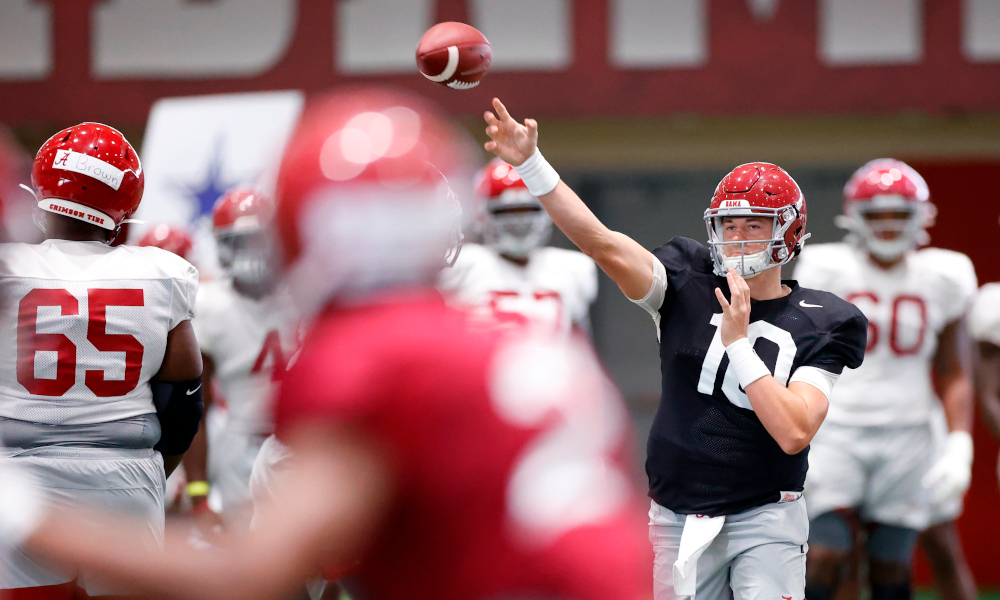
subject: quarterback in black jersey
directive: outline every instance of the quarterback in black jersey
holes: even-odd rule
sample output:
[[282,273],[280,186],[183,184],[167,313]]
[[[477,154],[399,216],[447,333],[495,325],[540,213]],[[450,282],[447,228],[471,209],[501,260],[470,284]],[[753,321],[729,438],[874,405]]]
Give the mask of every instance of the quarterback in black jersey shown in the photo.
[[556,225],[615,281],[626,296],[652,314],[660,343],[663,395],[649,436],[646,468],[650,484],[650,537],[654,546],[654,596],[658,600],[697,594],[699,600],[804,599],[806,546],[808,520],[801,494],[808,465],[808,446],[826,416],[831,390],[843,369],[860,367],[866,344],[867,320],[855,306],[829,293],[802,288],[793,281],[781,281],[779,268],[797,256],[806,238],[806,202],[797,184],[782,168],[764,162],[738,166],[719,183],[705,216],[710,245],[679,237],[650,252],[624,234],[606,228],[539,154],[537,123],[529,118],[520,125],[495,98],[492,111],[484,114],[490,139],[484,147],[514,166],[532,194],[538,197]]

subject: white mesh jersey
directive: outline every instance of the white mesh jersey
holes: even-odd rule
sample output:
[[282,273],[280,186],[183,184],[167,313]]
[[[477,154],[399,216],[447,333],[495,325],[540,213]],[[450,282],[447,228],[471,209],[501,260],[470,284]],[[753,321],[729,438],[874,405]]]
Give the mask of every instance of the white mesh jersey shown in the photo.
[[857,305],[869,320],[867,348],[863,364],[857,370],[845,369],[833,392],[827,420],[841,424],[866,426],[928,423],[933,402],[937,402],[931,379],[931,364],[937,348],[939,336],[945,326],[963,316],[976,292],[977,280],[972,263],[965,254],[936,248],[926,248],[907,253],[902,261],[892,269],[884,270],[871,263],[865,252],[846,242],[806,246],[797,260],[795,277],[803,287],[829,291]]
[[1000,283],[988,283],[981,287],[969,313],[968,324],[970,334],[974,340],[981,342],[988,342],[1000,347]]
[[453,268],[443,269],[437,285],[452,304],[469,307],[475,319],[504,326],[537,326],[567,333],[575,327],[589,331],[589,307],[596,297],[598,287],[596,263],[581,252],[549,247],[536,248],[529,253],[527,265],[522,266],[504,258],[490,248],[476,244],[466,244]]
[[198,316],[193,323],[201,351],[212,359],[218,384],[227,404],[228,414],[227,429],[248,434],[268,434],[273,430],[270,402],[275,382],[283,375],[287,362],[299,346],[298,320],[289,297],[284,293],[278,292],[258,300],[239,294],[229,278],[204,283],[198,294],[196,303]]
[[185,320],[192,319],[199,272],[185,260],[160,248],[123,246],[111,247],[99,242],[49,240],[38,244],[0,244],[0,338],[6,341],[0,345],[0,416],[43,424],[64,425],[104,423],[155,412],[149,380],[160,370],[169,331]]

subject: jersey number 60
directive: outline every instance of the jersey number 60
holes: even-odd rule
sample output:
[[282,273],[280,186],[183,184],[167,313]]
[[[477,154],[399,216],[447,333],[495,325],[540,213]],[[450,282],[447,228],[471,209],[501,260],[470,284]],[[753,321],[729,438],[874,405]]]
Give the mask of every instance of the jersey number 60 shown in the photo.
[[[65,289],[34,289],[23,297],[19,303],[17,331],[17,380],[30,394],[44,396],[63,396],[76,382],[77,347],[64,333],[41,333],[37,331],[38,307],[59,307],[62,316],[79,315],[79,300]],[[123,352],[125,356],[125,375],[123,380],[106,380],[104,370],[86,370],[84,384],[98,397],[124,396],[133,390],[139,382],[144,348],[136,338],[129,334],[107,334],[106,310],[108,306],[144,306],[143,289],[88,289],[89,317],[86,339],[100,352]],[[35,358],[38,351],[53,351],[57,353],[56,377],[52,379],[35,378]]]

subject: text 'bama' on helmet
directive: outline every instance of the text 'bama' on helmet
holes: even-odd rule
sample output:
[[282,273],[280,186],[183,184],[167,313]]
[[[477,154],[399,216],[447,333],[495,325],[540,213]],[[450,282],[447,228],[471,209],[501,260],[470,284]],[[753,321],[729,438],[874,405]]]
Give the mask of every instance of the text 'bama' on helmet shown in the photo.
[[136,209],[141,201],[144,185],[144,176],[139,158],[131,144],[115,129],[103,124],[86,122],[60,131],[43,144],[35,158],[32,170],[32,177],[39,209],[86,222],[110,231],[116,231]]
[[308,105],[286,148],[277,180],[278,225],[290,289],[303,311],[315,310],[337,295],[361,296],[387,287],[430,285],[461,236],[456,234],[457,201],[471,196],[473,142],[436,108],[420,96],[370,87],[331,95]]
[[213,227],[220,265],[236,284],[239,290],[255,297],[261,297],[272,290],[278,278],[278,259],[273,226],[276,213],[276,206],[269,196],[251,188],[235,187],[226,192],[216,203],[213,209]]
[[477,176],[477,195],[486,203],[482,218],[484,243],[502,255],[518,259],[526,257],[530,251],[548,243],[552,233],[552,222],[538,198],[532,195],[515,170],[500,158],[494,158]]
[[869,162],[855,172],[844,188],[844,214],[837,219],[837,225],[850,231],[855,242],[879,259],[890,261],[897,259],[906,252],[930,241],[925,229],[933,225],[937,210],[930,201],[929,189],[925,181],[913,168],[901,161],[893,159],[878,159]]
[[[731,268],[747,279],[768,269],[781,266],[792,260],[801,250],[803,243],[809,236],[805,233],[806,219],[806,202],[799,186],[786,171],[773,164],[757,162],[740,165],[722,179],[717,187],[709,208],[704,213],[716,275],[724,276]],[[759,217],[772,219],[773,227],[769,239],[724,241],[723,224],[726,217]]]

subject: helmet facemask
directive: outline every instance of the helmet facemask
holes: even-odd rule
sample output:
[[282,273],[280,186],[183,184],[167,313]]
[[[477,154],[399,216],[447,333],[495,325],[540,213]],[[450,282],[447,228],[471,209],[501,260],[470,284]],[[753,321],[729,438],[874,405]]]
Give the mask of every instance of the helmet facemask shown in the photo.
[[444,268],[450,268],[454,266],[458,259],[463,246],[465,237],[462,230],[463,220],[463,212],[460,200],[456,194],[448,187],[447,196],[452,206],[444,211],[449,230],[447,238],[448,247],[445,250],[443,264]]
[[[794,205],[776,208],[751,207],[724,207],[706,210],[704,218],[708,232],[710,249],[716,275],[725,276],[731,268],[747,280],[771,268],[780,267],[789,262],[797,255],[809,234],[802,237],[796,248],[788,248],[785,239],[786,232],[796,222],[800,215],[799,211]],[[726,217],[754,217],[771,220],[772,232],[769,238],[757,240],[746,240],[724,241],[724,221]]]
[[900,196],[892,195],[874,196],[870,201],[850,201],[846,207],[846,214],[837,219],[837,225],[850,231],[852,241],[877,258],[886,261],[895,261],[907,252],[929,242],[929,237],[925,229],[933,223],[935,212],[934,206],[928,203],[909,201]]
[[274,288],[278,279],[277,259],[275,253],[276,247],[271,230],[264,228],[256,228],[251,230],[235,231],[231,229],[215,233],[220,264],[225,272],[230,276],[241,291],[254,298],[260,298],[270,293]]
[[512,191],[505,192],[506,197],[493,201],[487,206],[483,231],[484,243],[502,255],[518,259],[526,258],[531,251],[548,243],[552,233],[552,221],[538,200],[526,191]]

